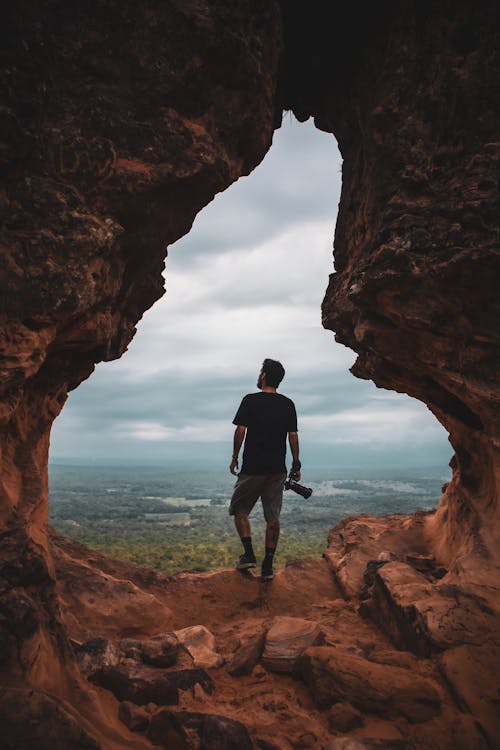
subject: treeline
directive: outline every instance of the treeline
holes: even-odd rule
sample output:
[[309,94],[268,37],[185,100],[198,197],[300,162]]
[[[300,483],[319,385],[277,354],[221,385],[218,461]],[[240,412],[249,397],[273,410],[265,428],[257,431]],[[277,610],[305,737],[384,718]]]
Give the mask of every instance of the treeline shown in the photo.
[[[241,546],[235,532],[230,529],[221,532],[220,528],[211,530],[204,525],[185,529],[130,524],[125,522],[120,528],[95,522],[91,525],[69,526],[65,523],[54,523],[61,532],[109,556],[147,566],[168,574],[181,571],[204,572],[233,566],[241,553]],[[304,528],[288,525],[282,533],[276,558],[276,568],[284,567],[287,560],[302,557],[320,557],[326,545],[327,528]],[[264,543],[263,528],[258,528],[254,537],[257,558],[262,559]]]

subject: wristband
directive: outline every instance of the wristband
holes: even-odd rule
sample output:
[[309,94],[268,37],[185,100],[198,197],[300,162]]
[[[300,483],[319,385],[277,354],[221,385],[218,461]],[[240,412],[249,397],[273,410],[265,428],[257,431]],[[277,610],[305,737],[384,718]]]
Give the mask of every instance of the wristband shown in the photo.
[[300,470],[301,468],[301,463],[299,459],[295,459],[292,463],[292,470]]

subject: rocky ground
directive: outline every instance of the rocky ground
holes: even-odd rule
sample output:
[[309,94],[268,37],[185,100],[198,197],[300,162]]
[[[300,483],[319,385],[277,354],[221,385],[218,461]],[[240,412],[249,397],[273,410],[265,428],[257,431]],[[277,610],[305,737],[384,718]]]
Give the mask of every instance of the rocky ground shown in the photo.
[[256,748],[263,750],[353,750],[367,748],[431,750],[469,750],[495,747],[499,733],[494,668],[498,655],[498,618],[483,600],[444,584],[448,572],[424,551],[425,527],[431,513],[412,516],[359,517],[342,521],[331,534],[323,559],[290,561],[271,583],[262,583],[258,575],[228,570],[205,574],[181,573],[171,577],[106,557],[53,533],[52,544],[65,623],[83,675],[96,690],[96,699],[118,732],[130,731],[137,739],[126,746],[216,750]]

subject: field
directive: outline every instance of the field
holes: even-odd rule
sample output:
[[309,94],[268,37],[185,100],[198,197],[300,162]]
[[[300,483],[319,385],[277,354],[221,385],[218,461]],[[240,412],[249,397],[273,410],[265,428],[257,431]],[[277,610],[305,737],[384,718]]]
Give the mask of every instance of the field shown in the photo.
[[[184,570],[200,572],[233,566],[242,550],[227,509],[235,478],[224,472],[195,471],[169,472],[155,468],[133,467],[84,467],[50,466],[50,523],[60,532],[110,556],[133,561],[168,573]],[[319,469],[302,481],[314,489],[308,501],[289,491],[285,493],[282,517],[282,529],[275,567],[283,567],[290,558],[320,556],[326,545],[328,532],[341,518],[356,513],[382,514],[392,512],[410,513],[417,509],[431,510],[437,504],[442,483],[448,479],[444,469],[331,472]],[[254,543],[258,559],[263,553],[265,528],[259,503],[251,515]]]

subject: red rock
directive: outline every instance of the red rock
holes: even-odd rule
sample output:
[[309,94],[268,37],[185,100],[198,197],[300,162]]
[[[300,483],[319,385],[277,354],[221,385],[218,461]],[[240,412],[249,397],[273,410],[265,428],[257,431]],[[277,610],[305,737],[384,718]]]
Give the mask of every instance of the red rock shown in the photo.
[[122,664],[115,667],[106,667],[91,676],[91,681],[112,692],[121,701],[130,701],[141,706],[150,702],[160,705],[175,705],[179,703],[178,689],[171,684],[168,678],[168,674],[159,674],[154,670],[137,667],[129,667]]
[[344,733],[356,728],[362,726],[364,722],[362,714],[349,703],[339,702],[333,705],[329,711],[327,716],[329,728],[331,732],[340,732]]
[[321,643],[324,639],[321,629],[317,623],[309,620],[284,616],[275,617],[266,635],[264,650],[262,656],[262,662],[267,669],[279,672],[292,672],[297,659],[308,646]]
[[265,643],[266,636],[265,632],[254,636],[244,643],[240,645],[233,655],[227,669],[232,676],[238,676],[250,674],[260,658],[263,652]]
[[85,727],[81,716],[65,701],[56,696],[52,696],[44,692],[19,688],[8,688],[2,687],[0,703],[0,720],[2,739],[2,747],[8,750],[54,750],[54,748],[69,748],[76,750],[101,750],[101,745]]
[[76,648],[76,652],[79,664],[83,674],[87,677],[105,667],[118,665],[120,660],[120,652],[118,646],[112,642],[102,637],[97,637],[82,644]]
[[129,701],[120,702],[118,714],[121,721],[132,731],[143,732],[149,727],[150,715],[146,709]]
[[215,639],[212,633],[205,627],[201,625],[194,625],[175,632],[175,634],[181,644],[192,657],[193,661],[195,667],[208,668],[220,667],[224,661],[222,655],[218,653]]
[[253,746],[247,731],[243,724],[227,717],[213,714],[193,713],[184,711],[174,712],[163,709],[152,717],[148,736],[155,744],[159,744],[167,750],[187,750],[190,746],[187,740],[189,730],[195,731],[199,738],[201,750],[253,750]]
[[195,669],[187,669],[171,671],[167,673],[170,683],[180,690],[187,690],[193,688],[197,685],[201,686],[205,693],[211,694],[214,689],[214,684],[212,679],[210,676],[204,669],[197,668]]
[[191,744],[179,718],[175,713],[165,709],[161,709],[152,716],[147,735],[150,740],[155,744],[168,750],[191,750]]
[[500,717],[498,709],[500,698],[500,683],[499,679],[500,665],[500,647],[491,643],[480,646],[472,645],[462,645],[449,650],[442,654],[440,661],[446,679],[463,710],[470,711],[479,723],[484,734],[488,739],[493,748],[500,738]]
[[[323,324],[358,355],[353,374],[425,402],[451,436],[453,474],[435,513],[343,522],[332,536],[328,556],[345,593],[356,604],[366,592],[365,567],[383,552],[416,564],[432,586],[422,585],[413,620],[408,589],[388,578],[392,561],[377,571],[372,603],[384,590],[392,597],[387,632],[418,650],[426,639],[430,650],[494,646],[491,624],[499,606],[499,334],[498,135],[497,8],[490,2],[431,4],[423,12],[418,3],[366,4],[361,14],[349,4],[324,3],[305,13],[302,4],[263,1],[99,3],[99,14],[56,0],[45,7],[34,2],[20,14],[13,7],[2,15],[2,101],[0,121],[3,191],[1,195],[0,422],[0,659],[4,686],[24,684],[52,693],[64,708],[66,698],[90,712],[92,690],[78,675],[70,639],[145,637],[171,626],[172,614],[133,568],[65,558],[64,544],[49,542],[47,469],[51,425],[70,391],[91,374],[96,363],[117,358],[127,349],[143,312],[163,293],[164,248],[188,231],[198,211],[219,192],[261,162],[285,108],[336,136],[343,158],[343,185],[335,241],[335,264],[323,305]],[[463,686],[469,665],[446,663],[464,703],[485,723],[496,669],[484,659],[479,699],[472,700]],[[95,732],[109,736],[104,712],[94,708]],[[437,561],[428,571],[419,555]],[[437,569],[444,573],[440,587],[434,586]],[[456,597],[458,618],[449,604]]]
[[371,712],[381,716],[392,717],[402,716],[411,722],[417,723],[427,721],[439,713],[441,701],[439,694],[432,682],[408,670],[374,663],[339,648],[325,646],[308,648],[297,661],[295,673],[304,680],[310,689],[313,700],[319,708],[325,709],[337,702],[347,702],[364,712]]
[[149,639],[142,642],[141,645],[142,658],[145,663],[160,667],[168,667],[175,663],[180,646],[178,639],[174,633],[164,633],[153,636]]

